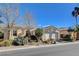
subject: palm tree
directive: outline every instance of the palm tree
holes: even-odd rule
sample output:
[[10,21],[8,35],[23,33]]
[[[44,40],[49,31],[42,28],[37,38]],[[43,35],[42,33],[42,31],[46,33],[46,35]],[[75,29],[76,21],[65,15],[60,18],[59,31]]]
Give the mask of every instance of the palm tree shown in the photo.
[[[78,25],[79,27],[78,23],[78,19],[77,18],[79,14],[79,7],[75,7],[73,11],[72,12],[72,16],[75,17],[76,25],[74,33],[74,37],[73,41],[74,41],[77,39],[76,35],[77,37],[78,28],[79,30]],[[76,32],[75,33],[75,31],[76,31]]]
[[75,17],[76,22],[76,26],[78,26],[78,22],[77,18],[79,14],[79,7],[75,7],[73,11],[72,12],[72,16]]

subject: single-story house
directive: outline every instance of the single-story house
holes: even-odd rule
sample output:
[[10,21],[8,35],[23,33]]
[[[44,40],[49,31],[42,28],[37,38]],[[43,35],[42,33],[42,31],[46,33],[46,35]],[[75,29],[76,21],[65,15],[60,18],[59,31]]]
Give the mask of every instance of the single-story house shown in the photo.
[[51,39],[57,41],[60,37],[59,36],[59,32],[56,27],[52,26],[46,26],[48,27],[44,27],[43,30],[43,37],[42,35],[43,41]]
[[[19,36],[26,36],[27,32],[27,28],[26,27],[18,26],[14,26],[10,33],[10,36],[9,36],[12,40],[13,39]],[[8,36],[7,34],[9,33],[7,32],[8,28],[6,27],[2,27],[1,26],[0,31],[4,33],[4,34],[2,39],[6,39]],[[31,30],[30,30],[32,35],[36,34],[35,33],[35,30],[34,32],[35,28],[31,28]]]
[[60,35],[60,39],[62,39],[62,40],[66,38],[67,36],[71,36],[70,37],[73,41],[78,40],[79,40],[79,33],[78,32],[74,32],[74,30],[73,29],[61,28],[63,29],[59,29]]
[[60,30],[59,28],[60,38],[61,39],[62,39],[66,36],[71,34],[67,31],[69,30],[65,28],[61,28]]

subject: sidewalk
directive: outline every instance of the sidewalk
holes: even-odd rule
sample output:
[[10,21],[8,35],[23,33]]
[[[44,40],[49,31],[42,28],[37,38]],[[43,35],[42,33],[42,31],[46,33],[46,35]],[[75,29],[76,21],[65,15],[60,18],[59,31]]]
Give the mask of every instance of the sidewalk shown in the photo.
[[0,52],[12,51],[17,50],[26,49],[37,48],[48,47],[52,47],[61,46],[73,44],[79,44],[79,41],[75,41],[77,42],[73,42],[63,43],[52,44],[46,45],[37,45],[39,46],[29,45],[21,46],[17,46],[5,47],[0,47]]

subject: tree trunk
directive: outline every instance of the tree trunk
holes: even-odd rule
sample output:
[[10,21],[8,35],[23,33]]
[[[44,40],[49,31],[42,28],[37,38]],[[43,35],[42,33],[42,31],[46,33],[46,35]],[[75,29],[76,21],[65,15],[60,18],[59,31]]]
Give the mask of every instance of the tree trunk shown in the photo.
[[7,33],[8,37],[7,39],[9,40],[10,38],[10,30],[8,30],[8,35]]
[[11,26],[11,29],[9,25],[7,28],[7,33],[8,31],[7,35],[8,35],[7,39],[10,40],[8,39],[12,39],[13,34],[13,30]]
[[76,19],[76,28],[78,25],[77,16],[75,17]]

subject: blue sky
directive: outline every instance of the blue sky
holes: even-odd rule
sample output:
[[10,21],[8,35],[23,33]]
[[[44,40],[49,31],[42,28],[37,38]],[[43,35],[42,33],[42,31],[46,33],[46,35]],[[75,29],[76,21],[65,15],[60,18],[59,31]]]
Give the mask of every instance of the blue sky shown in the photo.
[[[33,20],[34,20],[36,25],[38,26],[42,25],[40,26],[52,25],[58,27],[69,27],[74,25],[75,23],[75,19],[76,18],[72,17],[71,12],[73,11],[74,7],[78,7],[79,5],[79,4],[75,3],[77,4],[74,3],[70,4],[72,3],[67,4],[69,3],[62,3],[64,4],[60,3],[46,3],[48,4],[44,3],[35,3],[37,4],[33,3],[27,3],[23,4],[20,4],[19,8],[20,6],[20,16],[22,16],[23,17],[26,12],[29,11],[32,13]],[[17,20],[17,23],[20,24],[24,24],[25,20],[24,22],[23,18],[19,18],[19,20]]]

